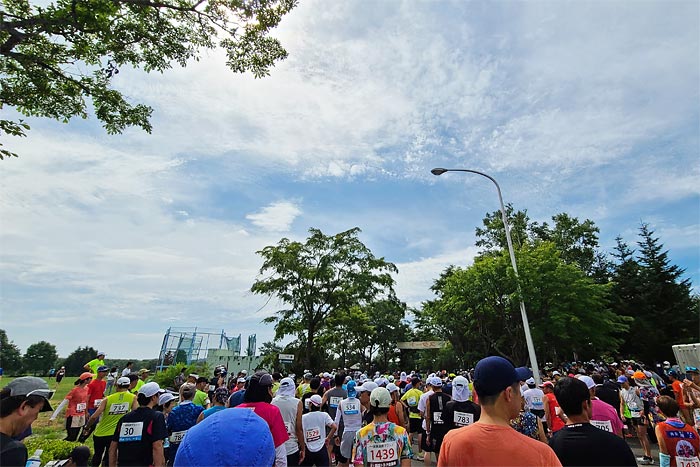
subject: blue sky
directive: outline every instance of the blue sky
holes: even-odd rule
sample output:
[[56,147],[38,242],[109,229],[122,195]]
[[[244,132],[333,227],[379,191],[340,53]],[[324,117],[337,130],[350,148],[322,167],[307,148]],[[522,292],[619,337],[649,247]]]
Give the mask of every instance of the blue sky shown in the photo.
[[152,136],[133,128],[118,136],[107,136],[95,119],[64,124],[34,118],[29,138],[6,143],[22,157],[3,162],[0,195],[0,245],[1,325],[22,349],[41,339],[54,343],[63,357],[82,344],[103,349],[113,357],[155,357],[168,326],[202,326],[224,330],[230,335],[257,333],[258,345],[272,338],[273,330],[259,321],[275,312],[279,304],[248,292],[262,262],[254,252],[285,237],[303,240],[311,226],[330,234],[359,226],[362,240],[378,255],[398,264],[397,292],[411,307],[431,298],[430,283],[450,264],[469,265],[476,253],[474,229],[499,203],[491,183],[467,174],[430,175],[431,167],[469,168],[488,172],[500,182],[505,199],[541,223],[560,211],[597,223],[602,247],[610,249],[617,234],[633,245],[640,222],[648,222],[697,289],[700,282],[700,31],[698,2],[350,2],[302,1],[275,32],[291,55],[262,80],[229,72],[221,51],[206,51],[201,61],[158,75],[122,68],[114,84],[131,99],[154,107]]

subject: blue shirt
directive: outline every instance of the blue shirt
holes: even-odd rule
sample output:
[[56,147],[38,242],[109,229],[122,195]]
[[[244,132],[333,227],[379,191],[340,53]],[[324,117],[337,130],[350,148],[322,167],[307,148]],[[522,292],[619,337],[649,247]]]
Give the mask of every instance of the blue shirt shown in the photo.
[[197,419],[199,415],[204,409],[200,406],[195,405],[190,401],[186,401],[173,408],[167,419],[167,425],[170,432],[178,432],[187,430],[196,424]]
[[214,406],[210,408],[203,411],[203,418],[206,418],[211,415],[226,408],[225,406]]
[[232,394],[229,399],[229,407],[232,408],[244,402],[245,389],[242,389]]

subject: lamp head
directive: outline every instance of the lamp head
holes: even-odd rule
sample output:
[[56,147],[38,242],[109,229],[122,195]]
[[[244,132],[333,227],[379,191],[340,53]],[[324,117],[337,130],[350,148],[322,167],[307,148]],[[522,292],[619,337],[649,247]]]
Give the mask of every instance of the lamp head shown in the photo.
[[448,171],[448,169],[442,168],[435,168],[431,170],[431,172],[432,174],[438,176],[443,174]]

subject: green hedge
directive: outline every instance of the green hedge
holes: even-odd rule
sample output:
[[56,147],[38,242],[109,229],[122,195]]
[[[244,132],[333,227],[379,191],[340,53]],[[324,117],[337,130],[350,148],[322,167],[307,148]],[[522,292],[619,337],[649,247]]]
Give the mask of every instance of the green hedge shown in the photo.
[[[74,448],[82,445],[81,443],[68,441],[59,439],[50,439],[35,437],[31,437],[25,440],[25,444],[27,448],[29,457],[31,457],[36,449],[42,449],[41,461],[42,465],[52,460],[59,460],[69,458]],[[93,453],[91,449],[91,457]]]

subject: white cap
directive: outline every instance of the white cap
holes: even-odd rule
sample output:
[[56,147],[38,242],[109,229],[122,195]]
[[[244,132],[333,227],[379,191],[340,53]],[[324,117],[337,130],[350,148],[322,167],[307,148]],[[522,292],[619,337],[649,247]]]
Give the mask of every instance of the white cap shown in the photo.
[[158,406],[159,405],[163,405],[177,398],[171,393],[167,392],[159,396]]
[[147,397],[151,397],[155,395],[160,392],[160,388],[158,384],[155,382],[150,382],[145,384],[140,388],[138,392],[139,394],[143,394]]
[[594,388],[596,385],[594,381],[590,376],[584,375],[578,375],[576,378],[585,383],[588,389]]
[[398,386],[397,386],[393,383],[389,383],[388,385],[387,383],[386,389],[391,393],[399,390]]
[[247,375],[248,371],[244,369],[239,372],[245,375]]
[[378,387],[379,387],[379,385],[372,381],[366,381],[362,386],[368,391],[370,392]]
[[555,370],[555,371],[552,372],[553,377],[554,376],[557,375],[561,375],[561,373]]
[[130,383],[130,378],[123,376],[124,377],[119,377],[117,380],[117,386],[128,386]]
[[320,395],[316,394],[314,394],[309,398],[309,402],[314,405],[317,406],[321,406],[322,402],[322,399]]

